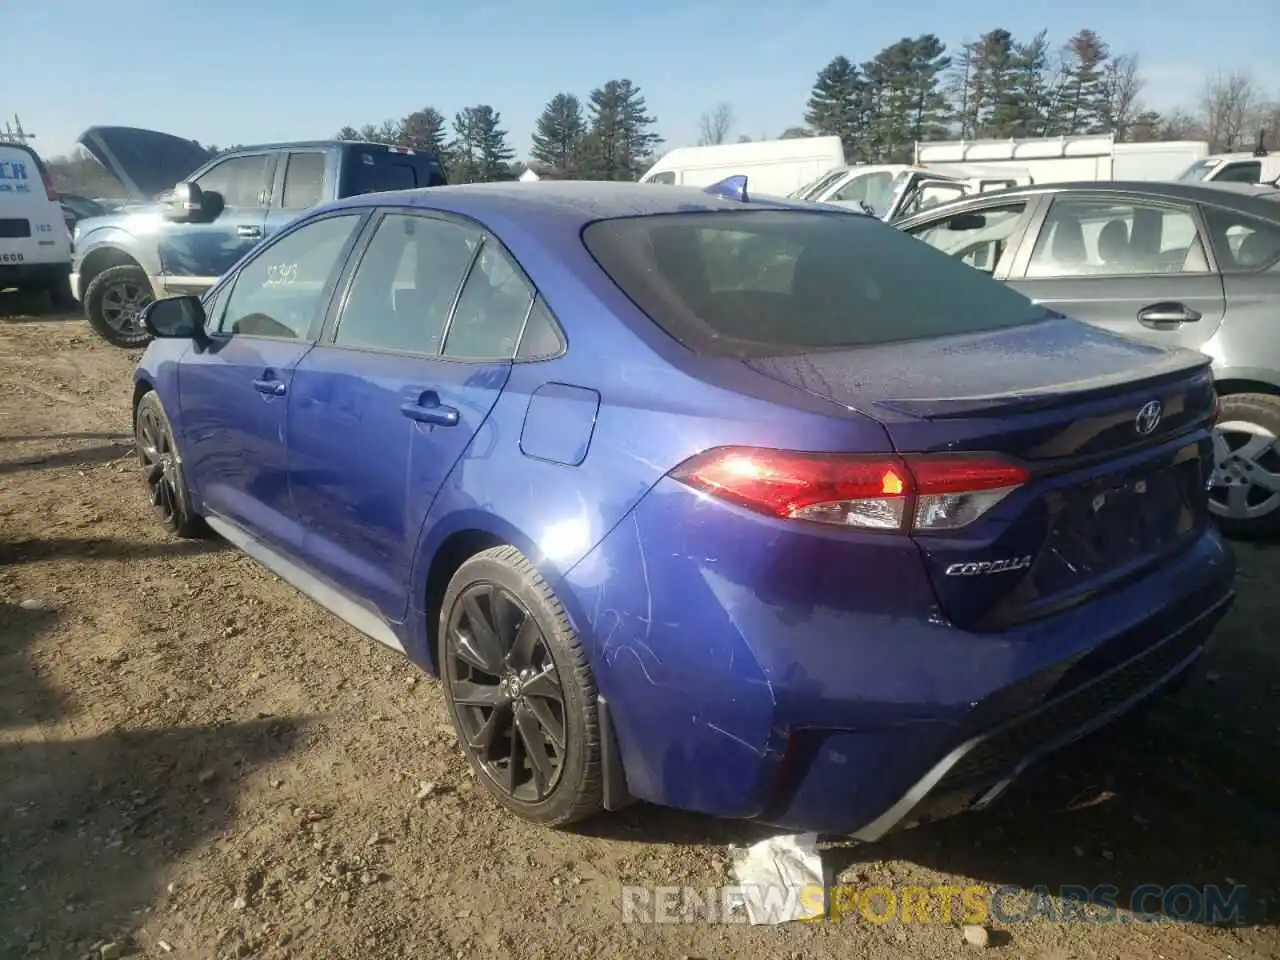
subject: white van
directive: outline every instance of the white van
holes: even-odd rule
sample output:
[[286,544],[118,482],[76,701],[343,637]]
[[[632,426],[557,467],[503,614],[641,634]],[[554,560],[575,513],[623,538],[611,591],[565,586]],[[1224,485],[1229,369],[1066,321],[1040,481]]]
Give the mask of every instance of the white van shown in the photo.
[[747,175],[753,194],[784,196],[816,177],[844,163],[844,149],[839,136],[794,138],[696,147],[678,147],[667,152],[640,179],[641,183],[664,184],[705,188],[730,176]]
[[23,291],[48,291],[58,303],[70,302],[71,239],[60,202],[46,167],[32,148],[20,143],[0,142],[0,290],[16,287]]

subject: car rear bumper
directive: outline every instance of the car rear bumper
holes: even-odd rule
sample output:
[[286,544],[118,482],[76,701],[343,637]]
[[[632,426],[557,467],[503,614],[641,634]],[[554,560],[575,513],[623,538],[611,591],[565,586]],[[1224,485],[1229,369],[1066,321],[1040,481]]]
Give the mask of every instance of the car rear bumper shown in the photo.
[[51,285],[60,282],[69,275],[70,266],[67,262],[60,263],[38,263],[4,264],[0,265],[0,289],[12,286],[31,284]]
[[1069,610],[998,632],[961,631],[940,614],[914,545],[879,536],[869,564],[866,541],[842,531],[832,535],[784,522],[718,522],[728,508],[664,481],[568,576],[574,618],[588,646],[629,791],[640,799],[725,817],[756,819],[787,828],[875,838],[915,822],[993,800],[1030,762],[1123,713],[1173,682],[1198,656],[1233,597],[1234,558],[1213,527],[1139,578]]

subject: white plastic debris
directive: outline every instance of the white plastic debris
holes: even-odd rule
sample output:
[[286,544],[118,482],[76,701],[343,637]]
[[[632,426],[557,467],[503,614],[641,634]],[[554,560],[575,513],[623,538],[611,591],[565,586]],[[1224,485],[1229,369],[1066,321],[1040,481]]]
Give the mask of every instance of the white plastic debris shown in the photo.
[[826,901],[821,857],[817,847],[817,833],[777,836],[756,843],[737,855],[733,867],[733,873],[740,891],[750,924],[778,924],[797,920],[816,919],[825,915]]

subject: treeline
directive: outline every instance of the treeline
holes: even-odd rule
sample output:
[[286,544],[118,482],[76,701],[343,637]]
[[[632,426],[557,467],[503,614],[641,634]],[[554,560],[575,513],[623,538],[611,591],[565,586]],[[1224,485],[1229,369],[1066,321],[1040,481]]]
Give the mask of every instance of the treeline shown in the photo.
[[934,34],[900,39],[861,64],[839,55],[819,71],[803,116],[809,133],[841,136],[849,162],[909,162],[915,141],[1056,136],[1111,132],[1120,140],[1206,139],[1214,150],[1251,149],[1260,129],[1280,130],[1280,103],[1270,101],[1241,73],[1209,79],[1197,110],[1175,110],[1164,115],[1143,105],[1144,80],[1136,54],[1115,53],[1097,32],[1084,28],[1056,49],[1045,31],[1021,41],[1006,29],[996,28],[952,51]]
[[[562,92],[551,98],[536,123],[530,154],[539,176],[602,180],[635,180],[653,161],[655,150],[663,140],[651,131],[657,119],[649,115],[641,89],[629,79],[612,80],[591,91],[585,105],[574,93]],[[498,111],[488,104],[465,108],[456,114],[450,126],[441,112],[430,105],[398,120],[355,127],[347,126],[338,132],[336,138],[386,143],[437,154],[444,159],[452,183],[514,179],[524,167],[511,161],[516,157]]]

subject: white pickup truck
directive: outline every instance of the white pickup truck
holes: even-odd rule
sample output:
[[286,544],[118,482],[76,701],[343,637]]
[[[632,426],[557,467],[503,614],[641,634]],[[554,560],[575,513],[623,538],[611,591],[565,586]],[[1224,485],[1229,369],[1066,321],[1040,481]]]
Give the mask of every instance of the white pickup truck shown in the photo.
[[993,191],[1032,183],[1032,179],[1027,171],[1005,166],[996,167],[950,164],[943,169],[914,165],[895,164],[842,166],[825,174],[790,194],[789,198],[865,209],[889,222],[941,203],[951,201],[972,193]]

